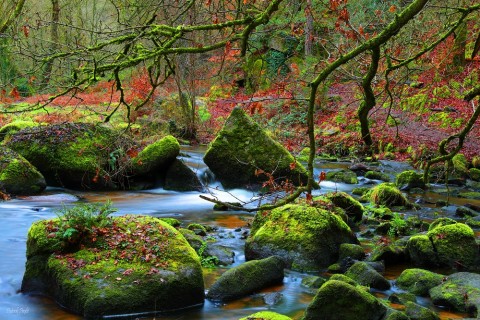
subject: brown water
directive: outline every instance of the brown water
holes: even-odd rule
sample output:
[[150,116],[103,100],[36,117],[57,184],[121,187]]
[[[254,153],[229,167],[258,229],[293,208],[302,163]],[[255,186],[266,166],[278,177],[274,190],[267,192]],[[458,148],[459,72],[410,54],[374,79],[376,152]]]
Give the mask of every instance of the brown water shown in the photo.
[[[160,189],[138,192],[81,192],[59,189],[49,189],[42,196],[23,198],[0,203],[0,320],[34,320],[50,319],[57,320],[76,320],[82,318],[64,310],[49,298],[19,294],[25,263],[26,238],[29,226],[35,221],[55,217],[55,210],[65,205],[70,206],[79,201],[100,202],[110,199],[119,210],[118,214],[146,214],[158,217],[173,217],[186,222],[199,222],[219,226],[219,232],[231,235],[221,240],[223,244],[232,248],[235,253],[235,266],[244,262],[243,247],[245,242],[241,238],[241,233],[234,229],[245,227],[252,218],[253,214],[243,212],[221,213],[213,211],[212,204],[200,199],[197,192],[182,193],[165,191]],[[299,319],[312,299],[314,292],[301,286],[301,281],[305,274],[287,271],[283,285],[269,288],[257,294],[228,303],[213,303],[207,300],[203,306],[170,314],[164,314],[144,319],[184,320],[207,319],[238,319],[258,311],[271,310]],[[233,201],[236,197],[247,201],[256,195],[244,190],[235,190],[230,193],[216,193],[222,200]],[[189,165],[201,174],[205,167],[201,159],[201,152],[190,152]],[[281,302],[274,306],[265,305],[263,295],[269,292],[280,292],[283,296]],[[322,182],[322,192],[337,190],[350,191],[354,186]],[[205,270],[205,282],[207,289],[225,269]],[[432,218],[440,214],[433,206],[426,206],[422,211],[415,213],[427,218]],[[387,269],[386,276],[392,281],[408,266],[397,266]],[[442,319],[459,319],[465,316],[437,309]],[[398,290],[394,285],[391,291],[377,293],[383,298]],[[334,168],[345,167],[347,164],[334,164]],[[430,302],[423,299],[420,303],[430,306]],[[454,199],[465,204],[465,199]],[[439,197],[435,194],[426,197]],[[328,170],[332,168],[323,168],[318,170]]]

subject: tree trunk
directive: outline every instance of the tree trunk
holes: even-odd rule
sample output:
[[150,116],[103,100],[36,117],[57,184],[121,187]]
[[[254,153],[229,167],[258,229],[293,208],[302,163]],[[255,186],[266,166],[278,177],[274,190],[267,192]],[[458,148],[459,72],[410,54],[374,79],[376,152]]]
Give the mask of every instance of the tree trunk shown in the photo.
[[457,67],[464,66],[466,61],[465,59],[465,55],[467,39],[467,22],[463,21],[458,27],[455,32],[455,38],[453,50],[454,54],[453,61],[453,65]]
[[[50,54],[55,54],[58,47],[59,38],[58,31],[58,25],[60,17],[60,7],[59,0],[51,0],[52,6],[52,19],[51,23],[50,48]],[[53,67],[53,60],[50,60],[45,63],[43,70],[42,81],[42,87],[46,87],[50,80]]]
[[312,5],[312,0],[306,0],[305,17],[306,17],[305,30],[305,56],[312,56],[313,54],[313,49],[314,29],[313,16],[312,12],[313,8]]

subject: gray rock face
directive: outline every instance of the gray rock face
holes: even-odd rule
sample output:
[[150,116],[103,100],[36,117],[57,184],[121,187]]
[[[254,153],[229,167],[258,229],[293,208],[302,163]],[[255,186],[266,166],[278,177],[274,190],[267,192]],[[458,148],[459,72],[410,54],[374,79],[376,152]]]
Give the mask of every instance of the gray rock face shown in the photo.
[[204,157],[204,161],[226,189],[229,189],[248,186],[259,187],[263,182],[268,180],[267,174],[272,174],[274,178],[283,181],[287,179],[295,185],[307,185],[307,173],[304,167],[298,162],[293,157],[284,147],[267,135],[265,131],[249,117],[245,113],[242,109],[237,107],[231,113],[224,126],[210,146]]
[[271,285],[282,283],[284,276],[284,262],[278,257],[273,256],[265,259],[249,261],[239,266],[228,270],[212,285],[207,294],[207,298],[216,301],[227,301],[236,299],[242,297],[260,290]]

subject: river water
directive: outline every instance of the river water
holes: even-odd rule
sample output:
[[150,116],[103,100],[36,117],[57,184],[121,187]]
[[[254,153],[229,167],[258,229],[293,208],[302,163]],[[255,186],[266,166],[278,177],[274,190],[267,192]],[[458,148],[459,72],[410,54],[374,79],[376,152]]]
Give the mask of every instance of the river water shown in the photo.
[[[48,219],[56,216],[56,210],[64,206],[73,206],[77,201],[103,202],[110,198],[118,211],[115,215],[128,214],[144,214],[160,217],[174,217],[186,223],[197,222],[217,226],[222,237],[221,244],[228,246],[236,253],[234,266],[244,262],[242,233],[248,221],[253,218],[253,213],[212,211],[213,204],[199,198],[199,194],[210,195],[210,193],[188,192],[175,192],[158,189],[135,192],[101,192],[75,191],[49,187],[41,196],[20,198],[0,203],[0,320],[82,319],[63,309],[50,299],[45,297],[26,295],[19,292],[25,267],[27,231],[33,222],[42,219]],[[206,300],[203,306],[178,312],[174,314],[158,315],[154,319],[177,319],[238,319],[258,311],[270,310],[287,315],[298,320],[313,297],[314,292],[301,286],[301,279],[306,275],[287,271],[283,285],[271,288],[252,296],[228,303],[217,304]],[[232,190],[228,193],[217,191],[218,186],[214,182],[208,190],[223,201],[255,201],[256,194],[246,190]],[[206,169],[201,158],[205,150],[185,148],[184,152],[188,155],[182,159],[201,176]],[[320,193],[336,190],[349,191],[355,186],[322,182]],[[277,292],[283,294],[280,303],[272,306],[264,303],[263,294]],[[205,270],[205,282],[207,289],[224,269]],[[315,170],[329,170],[348,166],[348,164],[323,164]],[[389,277],[393,278],[404,269],[386,270]],[[443,313],[442,318],[461,318],[462,315]],[[392,292],[377,293],[386,297]],[[432,210],[426,206],[425,216]],[[144,319],[153,319],[151,316]]]

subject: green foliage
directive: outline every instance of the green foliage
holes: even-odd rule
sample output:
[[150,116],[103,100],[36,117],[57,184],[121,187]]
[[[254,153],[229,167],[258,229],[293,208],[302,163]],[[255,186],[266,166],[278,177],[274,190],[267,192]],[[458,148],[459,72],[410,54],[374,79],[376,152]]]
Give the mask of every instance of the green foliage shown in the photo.
[[78,242],[80,236],[91,233],[94,228],[105,228],[111,224],[111,220],[109,216],[110,215],[118,210],[112,207],[111,201],[107,201],[105,204],[95,203],[90,203],[82,204],[69,208],[65,206],[57,211],[56,213],[59,219],[59,229],[57,233],[63,241]]
[[452,95],[452,94],[448,86],[444,85],[444,86],[434,88],[433,91],[433,95],[436,97],[446,99],[446,98],[450,98]]
[[200,122],[203,123],[207,121],[211,118],[211,114],[209,111],[207,106],[203,105],[199,105],[198,108],[198,114]]
[[407,223],[402,216],[398,213],[393,213],[392,219],[390,221],[390,228],[388,231],[388,236],[393,237],[404,234],[405,230],[407,227]]
[[401,100],[400,105],[403,111],[407,111],[423,113],[428,111],[428,108],[426,107],[428,99],[428,94],[419,93],[417,94],[412,96]]

